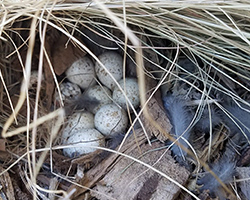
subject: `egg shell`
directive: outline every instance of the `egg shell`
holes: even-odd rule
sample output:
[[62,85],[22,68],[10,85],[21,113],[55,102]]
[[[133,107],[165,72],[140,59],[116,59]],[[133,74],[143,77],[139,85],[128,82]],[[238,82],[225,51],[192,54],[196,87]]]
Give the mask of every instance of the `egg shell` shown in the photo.
[[95,99],[99,101],[99,105],[93,108],[92,112],[95,114],[96,114],[99,109],[104,105],[112,103],[112,94],[110,90],[106,87],[104,86],[96,85],[90,88],[86,91],[86,95],[91,98]]
[[95,128],[100,131],[103,135],[109,135],[117,133],[121,133],[125,131],[128,125],[128,120],[127,113],[121,108],[114,104],[108,104],[103,106],[102,106],[98,112],[96,114],[94,120]]
[[[115,80],[119,81],[122,78],[123,74],[123,60],[121,56],[117,53],[112,51],[107,51],[99,56],[98,58],[102,64],[106,67],[109,72],[111,73]],[[110,89],[111,89],[115,86],[115,82],[114,81],[104,68],[97,62],[96,61],[95,68],[95,69],[97,76],[101,83]]]
[[[126,78],[125,81],[125,87],[124,86],[124,79],[123,79],[118,82],[121,87],[126,93],[126,96],[129,100],[135,109],[138,108],[138,107],[140,103],[139,91],[139,87],[137,81],[137,79],[133,78]],[[126,110],[127,109],[126,102],[127,101],[121,90],[116,86],[113,91],[113,95],[112,96],[113,100]]]
[[92,113],[88,112],[83,112],[79,113],[75,113],[71,116],[68,118],[66,127],[64,129],[62,133],[62,140],[67,140],[74,132],[79,130],[79,131],[83,129],[93,129],[94,127],[94,116]]
[[76,61],[69,67],[65,73],[66,73],[67,78],[69,81],[78,85],[83,89],[85,89],[95,84],[96,84],[95,78],[96,76],[94,65],[90,58],[86,57],[84,57]]
[[105,144],[104,136],[97,130],[95,129],[87,129],[77,130],[75,129],[67,140],[65,140],[64,145],[71,145],[72,143],[72,147],[63,149],[63,154],[66,156],[71,158],[76,157],[80,155],[89,153],[93,152],[98,149],[89,147],[90,145],[92,146],[101,147],[99,146],[104,146]]
[[[80,97],[81,93],[82,93],[80,87],[77,85],[73,83],[69,82],[64,82],[59,85],[59,86],[61,94],[62,100],[64,103],[68,103],[73,101]],[[55,97],[56,103],[60,104],[61,99],[60,99],[57,88],[55,92]]]

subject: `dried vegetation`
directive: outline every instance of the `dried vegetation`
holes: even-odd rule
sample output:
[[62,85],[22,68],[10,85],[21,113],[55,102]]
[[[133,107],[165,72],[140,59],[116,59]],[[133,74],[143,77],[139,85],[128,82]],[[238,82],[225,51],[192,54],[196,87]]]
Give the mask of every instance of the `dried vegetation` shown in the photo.
[[[249,198],[249,173],[240,174],[243,166],[249,168],[249,128],[249,122],[243,122],[247,130],[242,133],[247,139],[246,143],[238,145],[225,121],[220,121],[206,136],[202,130],[196,131],[193,135],[187,158],[189,165],[188,170],[185,162],[180,165],[171,155],[168,146],[164,143],[167,139],[176,140],[169,135],[172,126],[169,121],[162,103],[162,97],[169,91],[175,94],[197,97],[189,101],[196,110],[192,123],[199,121],[204,110],[212,102],[216,108],[230,115],[223,100],[234,102],[239,106],[246,108],[245,120],[249,115],[250,55],[249,41],[250,3],[244,0],[212,1],[181,0],[177,1],[140,0],[136,1],[45,1],[7,1],[2,2],[0,6],[0,79],[0,124],[2,128],[2,136],[0,140],[0,187],[1,198],[10,199],[142,199],[192,199],[212,199],[211,189],[202,191],[197,180],[203,172],[210,168],[220,169],[215,163],[220,163],[224,155],[232,156],[237,162],[239,176],[233,174],[235,179],[219,181],[218,187],[222,186],[224,192],[214,193],[221,198],[240,199]],[[131,120],[126,135],[116,150],[107,148],[99,148],[96,152],[71,159],[62,155],[62,148],[68,148],[60,144],[60,133],[66,122],[64,107],[55,108],[53,93],[65,78],[65,70],[77,59],[85,55],[91,56],[92,60],[98,62],[97,56],[108,50],[114,50],[124,57],[124,76],[137,76],[140,89],[141,108],[131,114]],[[36,77],[31,75],[33,71],[37,71]],[[209,122],[213,122],[212,117],[207,117]],[[203,179],[208,180],[216,174],[210,172],[213,176]],[[224,178],[217,174],[217,178]]]

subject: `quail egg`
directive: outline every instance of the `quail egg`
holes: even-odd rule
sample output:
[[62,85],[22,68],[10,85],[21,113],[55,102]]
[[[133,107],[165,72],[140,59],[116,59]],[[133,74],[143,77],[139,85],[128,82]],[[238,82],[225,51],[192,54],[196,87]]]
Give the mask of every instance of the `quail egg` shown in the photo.
[[105,144],[104,136],[97,130],[95,129],[84,129],[80,130],[74,129],[76,130],[73,130],[71,135],[64,141],[64,145],[72,145],[72,147],[68,147],[63,149],[63,154],[66,156],[71,158],[76,157],[80,155],[90,153],[95,151],[97,149],[89,146],[101,147],[99,146],[104,146]]
[[[123,60],[121,56],[117,53],[112,51],[107,51],[99,56],[98,58],[100,61],[106,68],[110,73],[115,80],[118,81],[122,78],[123,74]],[[115,82],[114,81],[104,68],[97,62],[96,61],[95,68],[95,69],[97,76],[101,83],[110,89],[111,89],[115,86]]]
[[64,129],[62,133],[62,140],[65,140],[73,134],[75,130],[92,129],[94,128],[94,116],[92,113],[88,112],[84,112],[80,113],[75,113],[71,116],[68,118],[66,127]]
[[95,115],[99,109],[104,105],[112,103],[112,94],[110,90],[106,87],[105,86],[95,85],[86,91],[86,95],[92,99],[96,99],[99,103],[96,107],[95,106],[92,111]]
[[[121,90],[117,86],[114,88],[112,97],[114,101],[120,105],[120,106],[126,110],[126,102],[128,98],[132,105],[135,109],[138,108],[139,104],[140,104],[139,91],[139,87],[137,81],[137,79],[133,78],[126,78],[125,80],[125,84],[124,83],[124,79],[123,79],[118,82],[119,84],[126,94],[127,99],[126,98],[125,97]],[[125,85],[125,87],[123,86]]]
[[69,67],[65,73],[66,73],[67,78],[69,81],[78,85],[83,89],[85,89],[95,84],[96,83],[95,79],[96,75],[94,65],[90,58],[86,57],[84,57],[76,61]]
[[121,133],[125,131],[128,125],[128,119],[127,114],[124,110],[124,109],[118,107],[117,105],[113,104],[108,104],[103,106],[102,106],[95,116],[94,119],[95,128],[100,131],[103,135],[109,135],[117,133]]

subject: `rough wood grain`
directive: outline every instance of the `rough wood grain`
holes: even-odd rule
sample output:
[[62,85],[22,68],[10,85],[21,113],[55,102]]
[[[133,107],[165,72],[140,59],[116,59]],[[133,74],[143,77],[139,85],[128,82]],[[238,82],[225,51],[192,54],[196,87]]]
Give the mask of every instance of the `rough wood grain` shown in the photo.
[[[159,199],[171,200],[175,198],[180,192],[180,188],[170,181],[153,171],[148,169],[147,167],[135,162],[128,158],[122,157],[118,163],[109,171],[95,188],[91,192],[92,195],[101,200],[115,199],[124,200],[130,199],[133,200],[139,199],[148,200],[161,200]],[[141,145],[141,154],[138,149],[133,151],[129,153],[125,152],[127,154],[142,161],[154,167],[164,173],[168,176],[172,178],[181,184],[184,185],[187,180],[189,176],[189,172],[183,167],[176,163],[174,159],[171,156],[169,150],[166,154],[166,149],[156,150],[161,147],[162,147],[162,143],[153,143],[152,146],[145,144]]]
[[[1,187],[0,193],[1,199],[4,195],[6,197],[4,198],[11,200],[9,199],[14,200],[15,200],[15,195],[14,190],[11,179],[8,172],[6,172],[2,174],[0,178],[0,189]],[[0,172],[4,171],[4,170],[1,166],[0,168]]]
[[[141,118],[144,126],[147,131],[147,133],[156,136],[160,141],[165,142],[168,138],[166,134],[167,133],[169,133],[172,127],[169,120],[163,107],[160,91],[158,90],[150,100],[149,99],[148,106],[148,110],[151,117],[161,128],[161,130],[160,130],[156,127],[154,125],[150,119],[143,115]],[[146,95],[147,99],[148,99],[151,94],[152,90],[153,87],[154,89],[157,83],[153,80],[147,77],[146,82],[146,90],[148,91]],[[161,131],[164,130],[165,132]]]
[[[99,163],[94,166],[85,173],[83,178],[82,179],[78,181],[78,184],[83,186],[84,187],[79,187],[73,184],[72,185],[68,190],[68,192],[70,192],[75,189],[76,189],[72,198],[73,199],[78,200],[76,199],[81,199],[81,195],[82,195],[91,188],[95,186],[112,168],[116,166],[116,164],[120,162],[121,157],[117,154],[111,154],[108,158],[104,159]],[[137,141],[136,143],[135,139],[133,135],[130,135],[129,139],[128,137],[124,145],[121,149],[120,152],[124,153],[128,153],[132,151],[138,150],[140,145],[146,142],[145,134],[143,133],[141,129],[139,129],[135,130],[135,132]],[[86,165],[90,161],[95,160],[95,157],[91,158],[88,157],[88,159],[84,161],[82,161],[81,165]],[[97,151],[97,156],[99,155]]]

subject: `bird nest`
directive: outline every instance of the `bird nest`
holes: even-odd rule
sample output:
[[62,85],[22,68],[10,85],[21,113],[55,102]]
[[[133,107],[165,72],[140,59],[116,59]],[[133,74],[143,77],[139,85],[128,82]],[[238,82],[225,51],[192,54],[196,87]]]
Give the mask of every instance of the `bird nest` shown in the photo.
[[[0,122],[2,129],[0,143],[1,195],[3,199],[145,199],[245,199],[249,198],[249,141],[250,135],[249,108],[250,62],[249,37],[249,2],[241,0],[217,1],[144,1],[67,1],[4,1],[1,5],[0,45],[1,49],[0,66],[1,87]],[[92,108],[100,104],[100,100],[87,96],[93,82],[75,91],[75,87],[66,85],[71,91],[64,94],[61,85],[70,81],[68,70],[76,61],[87,57],[101,68],[113,83],[122,92],[117,96],[126,101],[124,105],[120,105],[111,96],[109,100],[119,108],[124,110],[127,118],[126,127],[119,130],[120,117],[108,134],[101,134],[102,145],[84,144],[92,149],[89,153],[81,153],[77,150],[83,141],[65,142],[64,133],[71,122],[72,116],[88,112],[92,115]],[[122,60],[120,80],[111,72],[99,56],[107,52],[115,52]],[[136,80],[139,92],[131,92],[139,97],[140,105],[135,106],[129,93],[122,84],[129,85],[128,79]],[[103,89],[106,85],[102,81],[103,74],[92,78],[87,72],[87,76]],[[65,149],[73,150],[74,154],[67,154]],[[100,131],[96,125],[92,129]],[[85,128],[79,128],[80,133]]]

